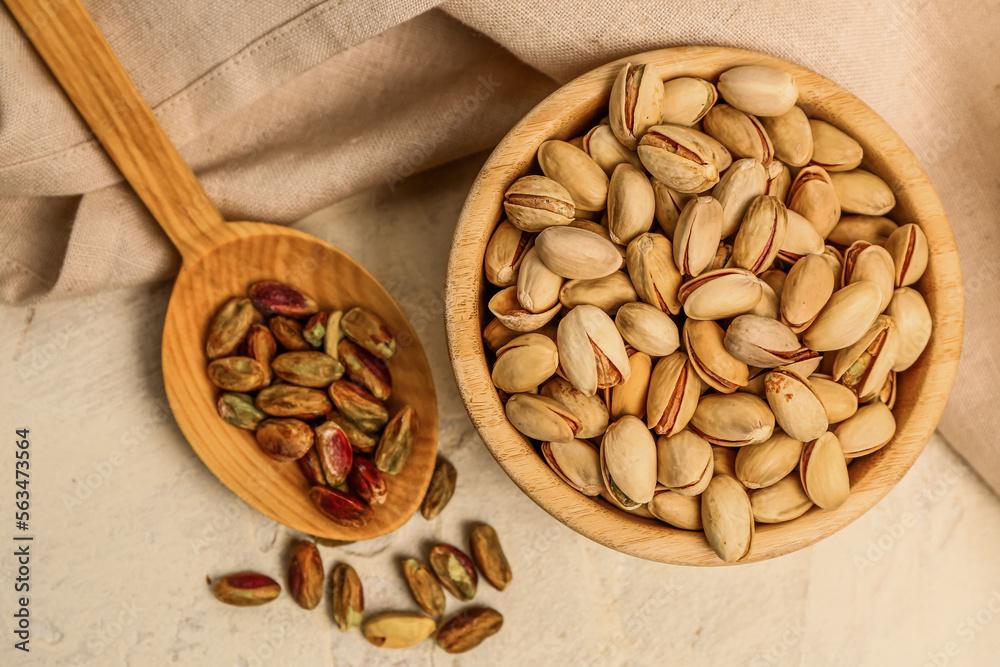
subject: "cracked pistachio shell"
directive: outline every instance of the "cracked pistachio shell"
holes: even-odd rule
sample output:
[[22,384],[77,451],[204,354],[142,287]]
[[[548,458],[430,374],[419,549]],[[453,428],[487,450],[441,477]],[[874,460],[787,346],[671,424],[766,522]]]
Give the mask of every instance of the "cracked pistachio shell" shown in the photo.
[[776,116],[766,116],[760,118],[760,122],[771,139],[773,144],[775,157],[787,164],[796,167],[803,167],[811,160],[813,152],[813,142],[810,124],[805,112],[799,107],[794,105],[786,112]]
[[818,439],[807,443],[803,449],[799,465],[800,480],[804,491],[813,503],[824,510],[836,510],[847,500],[850,490],[850,483],[844,454],[837,436],[831,432],[825,432]]
[[869,400],[877,395],[885,383],[895,361],[899,342],[899,333],[895,322],[891,316],[879,315],[861,338],[852,345],[837,352],[832,371],[832,378],[855,392],[861,402]]
[[607,223],[612,241],[625,246],[638,235],[649,231],[653,225],[655,210],[655,199],[651,185],[644,171],[629,164],[622,164],[617,167],[611,176],[607,199]]
[[541,395],[554,399],[571,412],[582,424],[576,435],[580,439],[596,438],[604,433],[609,423],[609,410],[599,396],[586,396],[565,379],[557,376],[545,383],[541,390]]
[[526,436],[537,440],[561,442],[574,439],[582,427],[580,420],[567,408],[552,398],[524,393],[511,396],[505,407],[507,418],[516,429]]
[[776,258],[785,236],[787,225],[787,213],[785,205],[775,196],[763,195],[755,199],[748,207],[734,241],[731,262],[734,266],[746,269],[756,274],[768,269]]
[[559,357],[556,345],[549,337],[535,333],[528,333],[514,339],[497,351],[497,359],[492,371],[492,380],[500,390],[510,393],[518,393],[532,390],[554,374],[559,364]]
[[728,353],[745,364],[761,368],[772,368],[817,358],[820,356],[817,352],[804,348],[790,328],[777,320],[748,314],[739,316],[732,321],[725,334],[724,345]]
[[887,308],[886,313],[893,318],[897,326],[899,338],[895,361],[891,370],[898,372],[908,369],[919,357],[928,343],[932,328],[932,319],[923,296],[912,288],[904,287],[895,290]]
[[658,489],[647,505],[649,512],[657,519],[674,527],[686,530],[702,530],[701,509],[701,496],[683,496],[668,490]]
[[790,363],[785,365],[785,368],[792,370],[807,378],[817,371],[823,359],[822,355],[818,355],[812,358],[807,358],[801,361]]
[[803,442],[814,440],[827,431],[829,424],[825,407],[809,381],[801,375],[784,367],[779,367],[765,375],[765,389],[767,401],[777,423],[786,434]]
[[652,360],[649,354],[632,349],[628,350],[630,370],[629,379],[605,391],[610,418],[616,420],[625,415],[631,415],[641,418],[646,414],[646,405],[652,371]]
[[842,217],[826,239],[829,243],[842,247],[847,247],[857,241],[865,241],[872,244],[884,247],[889,237],[899,226],[893,221],[884,217],[856,215]]
[[600,495],[604,488],[601,470],[600,454],[598,448],[586,440],[574,439],[563,442],[544,442],[541,446],[541,452],[544,459],[556,474],[570,486],[584,495],[592,497]]
[[609,179],[599,164],[580,148],[560,140],[550,140],[542,143],[537,152],[538,161],[542,171],[547,177],[562,185],[569,194],[576,208],[588,211],[601,211],[607,207]]
[[762,292],[760,301],[750,310],[746,313],[770,319],[779,319],[780,299],[770,286],[762,281],[761,284]]
[[488,307],[490,311],[502,325],[513,331],[520,332],[530,332],[540,329],[551,321],[559,312],[561,305],[557,301],[553,307],[540,313],[533,313],[522,306],[517,297],[517,286],[512,286],[503,289],[493,295],[488,303]]
[[681,212],[688,201],[696,195],[680,193],[665,185],[654,177],[650,177],[650,183],[654,193],[654,217],[665,235],[672,238]]
[[622,264],[622,258],[615,244],[594,232],[574,227],[554,227],[545,230],[536,237],[535,247],[545,265],[553,272],[567,279],[594,279],[604,277],[618,270]]
[[767,169],[755,158],[744,158],[735,161],[722,175],[719,182],[712,190],[712,197],[721,204],[723,212],[720,238],[728,238],[737,232],[747,209],[756,198],[766,193],[768,177]]
[[650,128],[658,123],[662,115],[663,97],[663,87],[661,78],[655,65],[627,63],[619,72],[612,87],[609,104],[609,124],[618,140],[625,146],[631,149],[635,149],[639,140]]
[[879,177],[863,169],[855,169],[847,172],[831,172],[830,176],[843,212],[847,213],[874,216],[882,216],[893,209],[896,202],[895,197],[890,187]]
[[835,431],[843,454],[852,458],[869,454],[883,447],[891,440],[895,433],[896,425],[895,419],[889,407],[884,402],[876,401],[860,407],[855,414],[840,424]]
[[874,282],[863,280],[841,288],[834,293],[812,323],[802,334],[802,341],[806,347],[819,351],[830,351],[842,349],[851,345],[861,338],[880,312],[881,290]]
[[653,436],[642,421],[635,417],[628,415],[610,424],[601,441],[600,454],[602,477],[611,498],[621,508],[630,511],[652,499],[657,480],[657,452]]
[[613,320],[603,311],[595,306],[581,305],[571,310],[559,324],[557,338],[562,370],[568,380],[580,391],[589,396],[596,394],[597,389],[610,387],[628,380],[630,370],[627,353],[621,336]]
[[575,218],[576,208],[573,199],[567,189],[551,178],[535,175],[530,175],[518,179],[507,190],[504,197],[504,208],[510,223],[526,232],[537,232],[552,226],[568,225]]
[[663,357],[675,351],[680,343],[678,329],[670,316],[654,306],[640,302],[633,302],[624,305],[619,309],[614,320],[620,334],[632,347],[653,357]]
[[690,423],[690,428],[695,432],[714,444],[737,447],[765,441],[771,437],[775,424],[775,417],[767,403],[763,400],[753,395],[741,392],[730,394],[714,394],[703,396],[700,400]]
[[487,245],[484,262],[484,269],[487,280],[492,284],[501,287],[507,287],[516,284],[519,268],[527,250],[531,247],[532,240],[529,234],[516,227],[507,220],[503,220],[498,225]]
[[773,159],[773,146],[767,133],[757,118],[747,114],[728,104],[718,104],[712,108],[702,121],[705,133],[721,143],[735,159],[744,158],[754,158],[767,167]]
[[681,275],[674,262],[671,242],[664,235],[648,233],[637,237],[628,245],[626,258],[628,271],[638,296],[644,302],[657,307],[663,311],[676,315],[681,311],[681,304],[677,296],[681,283]]
[[658,360],[651,374],[646,405],[646,422],[648,427],[660,435],[673,435],[685,428],[693,415],[699,402],[700,388],[700,379],[689,362],[687,355],[679,351]]
[[725,268],[706,272],[684,283],[677,292],[687,317],[699,320],[717,320],[735,316],[747,312],[757,304],[761,297],[760,281],[754,273],[740,268]]
[[542,313],[551,309],[559,303],[559,294],[564,281],[562,277],[550,270],[541,259],[536,248],[532,247],[526,252],[518,274],[517,285],[517,294],[518,302],[528,311],[532,313]]
[[796,211],[786,210],[787,218],[786,232],[778,252],[778,257],[792,263],[804,256],[810,254],[821,255],[824,251],[824,242],[810,222]]
[[820,255],[809,254],[797,260],[788,273],[782,289],[781,300],[781,317],[794,333],[803,331],[812,324],[834,293],[835,282],[828,262]]
[[834,279],[835,291],[841,289],[843,286],[841,279],[843,268],[843,254],[835,247],[827,244],[822,255],[833,275]]
[[708,268],[711,270],[716,270],[724,268],[728,265],[732,255],[732,245],[724,241],[719,244],[717,249],[715,258]]
[[764,194],[774,196],[783,202],[786,202],[792,181],[792,177],[791,172],[787,165],[776,159],[767,166],[768,178]]
[[803,489],[799,475],[791,474],[772,485],[753,491],[749,494],[754,517],[758,523],[771,524],[784,522],[800,517],[814,505]]
[[630,164],[638,169],[642,169],[642,164],[636,152],[623,145],[615,136],[610,126],[605,124],[601,124],[594,127],[583,137],[582,148],[602,169],[609,178],[617,166],[625,163]]
[[587,304],[596,306],[610,315],[614,314],[622,306],[627,303],[638,301],[638,295],[629,277],[623,271],[617,271],[603,278],[584,280],[570,280],[564,283],[559,294],[559,301],[565,307],[570,309],[580,305]]
[[830,424],[836,424],[845,420],[852,416],[858,410],[858,400],[855,393],[843,385],[828,378],[811,375],[809,380],[827,412],[827,417]]
[[680,495],[692,496],[701,494],[707,487],[713,476],[714,456],[709,442],[687,429],[672,436],[660,436],[656,442],[657,454],[657,481],[668,489]]
[[829,123],[818,119],[809,119],[813,140],[813,155],[811,159],[812,164],[822,167],[828,171],[849,171],[859,166],[863,158],[863,150],[860,144],[854,139],[841,130]]
[[690,127],[699,122],[718,100],[718,92],[713,84],[703,79],[694,77],[680,77],[663,82],[663,96],[660,120],[663,124],[672,124]]
[[892,233],[886,242],[885,248],[893,259],[895,266],[895,281],[896,287],[904,287],[915,283],[923,274],[928,263],[929,255],[926,235],[916,224],[905,224]]
[[679,217],[675,230],[673,240],[673,250],[675,264],[681,273],[695,277],[708,268],[716,256],[722,236],[723,209],[719,201],[709,196],[702,196],[690,199]]
[[839,221],[841,213],[840,203],[829,174],[821,166],[811,165],[801,169],[789,189],[787,201],[787,208],[798,213],[807,219],[822,238],[826,238]]
[[728,394],[747,384],[749,371],[746,363],[733,356],[724,345],[724,331],[716,321],[687,319],[684,325],[684,345],[690,359],[691,365],[704,382],[721,393]]
[[736,478],[748,488],[757,489],[771,486],[787,476],[795,469],[799,462],[804,443],[777,429],[766,442],[746,446],[738,449],[736,455],[735,468]]
[[719,91],[729,103],[747,113],[762,116],[776,116],[787,113],[795,104],[798,98],[798,88],[791,75],[779,69],[764,66],[748,65],[733,68],[721,74],[719,78]]
[[712,479],[702,496],[701,509],[703,529],[708,542],[719,558],[726,562],[737,562],[746,558],[750,553],[755,531],[754,519],[749,498],[743,486],[735,479],[727,475],[718,475]]
[[698,193],[706,191],[718,183],[721,171],[729,167],[732,157],[728,150],[720,143],[706,134],[677,125],[655,125],[643,136],[636,150],[645,168],[658,180],[671,189],[683,193]]

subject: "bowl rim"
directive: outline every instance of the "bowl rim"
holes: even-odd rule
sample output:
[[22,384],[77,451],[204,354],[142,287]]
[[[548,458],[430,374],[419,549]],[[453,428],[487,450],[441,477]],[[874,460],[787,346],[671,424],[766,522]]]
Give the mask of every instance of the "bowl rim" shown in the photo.
[[897,216],[918,224],[928,237],[930,256],[926,272],[919,283],[935,324],[926,350],[905,376],[894,411],[898,427],[890,444],[849,466],[852,488],[848,501],[833,513],[814,508],[796,520],[782,524],[757,525],[752,552],[740,564],[766,560],[809,546],[849,525],[879,502],[909,470],[930,438],[945,407],[957,370],[963,331],[962,281],[957,248],[943,206],[923,168],[899,135],[868,106],[830,80],[802,66],[758,52],[723,47],[689,46],[648,51],[621,58],[586,72],[550,94],[523,117],[499,143],[480,170],[458,219],[448,262],[445,291],[446,338],[458,387],[472,422],[492,455],[518,487],[552,516],[579,533],[607,547],[637,557],[666,563],[705,566],[727,565],[712,552],[700,531],[686,531],[615,509],[605,503],[591,502],[560,480],[522,435],[510,425],[491,380],[481,333],[484,282],[481,264],[490,233],[501,218],[502,191],[531,165],[540,142],[555,137],[568,139],[583,120],[599,117],[618,71],[626,62],[654,62],[666,79],[687,75],[715,79],[720,72],[739,65],[766,65],[791,73],[800,90],[799,103],[811,117],[832,121],[857,139],[866,152],[863,167],[874,169],[897,194]]

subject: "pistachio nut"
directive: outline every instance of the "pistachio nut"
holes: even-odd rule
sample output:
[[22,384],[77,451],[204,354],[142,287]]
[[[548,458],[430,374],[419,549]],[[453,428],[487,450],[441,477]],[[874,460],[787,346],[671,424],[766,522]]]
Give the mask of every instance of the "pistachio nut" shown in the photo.
[[703,119],[705,133],[719,142],[729,151],[733,158],[754,158],[767,168],[773,158],[773,146],[769,137],[758,119],[728,104],[716,104]]
[[842,217],[826,239],[829,243],[842,247],[847,247],[857,241],[865,241],[874,245],[884,246],[890,235],[898,228],[897,224],[888,218],[856,215]]
[[714,460],[714,471],[713,476],[724,474],[736,478],[735,467],[735,463],[738,452],[738,448],[713,444],[712,445]]
[[269,328],[261,324],[252,324],[240,349],[245,351],[245,355],[255,360],[265,369],[265,385],[269,385],[273,382],[274,374],[271,365],[277,353],[277,344],[274,337]]
[[315,543],[307,540],[298,540],[292,549],[288,570],[288,579],[289,591],[298,605],[307,610],[317,607],[322,597],[325,574],[320,553]]
[[296,462],[310,486],[317,485],[326,485],[325,476],[316,451],[315,446],[302,456]]
[[821,167],[814,164],[801,169],[788,190],[787,207],[809,220],[821,238],[826,238],[839,221],[841,210],[840,204],[829,173]]
[[686,530],[702,530],[701,511],[701,496],[683,496],[668,490],[662,489],[654,492],[654,496],[647,505],[649,512],[657,519],[678,528]]
[[590,231],[572,227],[556,227],[545,230],[536,237],[535,247],[545,265],[553,272],[568,279],[593,279],[606,276],[618,270],[622,265],[622,257],[614,243]]
[[863,149],[859,143],[841,130],[829,123],[815,118],[809,120],[813,141],[813,155],[811,159],[812,164],[822,167],[827,171],[849,171],[859,166],[863,158]]
[[261,314],[268,317],[277,315],[295,318],[306,318],[316,313],[318,309],[316,302],[310,297],[299,290],[289,285],[274,281],[261,281],[250,286],[248,295],[256,308]]
[[843,385],[828,378],[811,375],[809,380],[814,390],[826,409],[829,424],[836,424],[845,420],[852,416],[858,410],[858,399],[855,393]]
[[544,442],[541,446],[541,452],[544,459],[556,474],[560,478],[573,488],[586,496],[599,496],[604,489],[602,477],[599,450],[587,440],[572,439],[564,442]]
[[268,326],[273,336],[280,345],[289,351],[307,351],[312,350],[312,346],[304,338],[302,325],[297,321],[288,317],[280,316],[274,316],[268,320]]
[[634,150],[631,150],[618,141],[610,125],[600,124],[591,129],[584,137],[582,148],[604,171],[606,175],[610,178],[615,168],[620,164],[627,163],[641,170],[642,164]]
[[331,596],[334,618],[341,632],[345,632],[353,627],[361,626],[364,604],[363,587],[355,569],[347,563],[338,563],[331,572],[330,578]]
[[322,347],[324,342],[327,324],[329,320],[330,313],[322,311],[311,316],[303,328],[303,338],[314,348],[318,348]]
[[723,241],[719,245],[715,258],[709,267],[709,270],[716,270],[726,268],[729,264],[732,254],[732,245]]
[[516,394],[507,401],[505,408],[506,415],[512,426],[527,437],[543,441],[562,442],[574,439],[582,427],[580,420],[560,403],[549,397],[526,394]]
[[344,372],[344,366],[338,361],[319,351],[297,351],[283,353],[274,358],[271,365],[273,370],[276,375],[287,382],[304,387],[324,388],[341,377]]
[[691,365],[704,382],[714,389],[724,394],[730,394],[748,382],[748,368],[746,363],[735,357],[729,352],[724,344],[724,331],[716,321],[687,319],[684,324],[684,346],[688,353]]
[[809,381],[801,375],[784,367],[779,367],[769,372],[765,377],[765,389],[767,401],[777,423],[786,434],[802,442],[814,440],[827,431],[829,424],[825,407]]
[[499,389],[509,393],[525,392],[537,387],[555,372],[559,364],[559,356],[556,345],[549,337],[535,333],[528,333],[516,338],[497,351],[497,359],[492,371],[492,380]]
[[561,367],[567,379],[580,391],[588,396],[594,395],[598,389],[612,386],[628,380],[630,370],[627,353],[621,335],[610,317],[596,306],[582,305],[572,309],[559,324],[557,338]]
[[434,620],[420,613],[398,611],[400,612],[384,612],[368,618],[362,625],[362,631],[366,639],[374,646],[385,648],[406,648],[416,645],[431,636],[437,629],[437,625]]
[[781,304],[781,312],[782,320],[789,325],[792,332],[798,333],[807,329],[814,321],[833,296],[835,284],[829,263],[821,255],[809,254],[797,260],[789,271],[782,289]]
[[569,194],[576,209],[591,211],[601,211],[608,207],[608,196],[609,178],[598,163],[580,148],[560,140],[550,140],[542,143],[537,152],[538,161],[544,175],[561,185]]
[[715,258],[722,235],[723,208],[719,201],[709,196],[702,196],[690,199],[679,217],[674,234],[673,251],[675,263],[681,273],[696,277],[710,265]]
[[344,417],[351,421],[364,431],[370,433],[374,433],[382,429],[389,420],[388,412],[383,404],[364,388],[345,380],[339,380],[330,385],[328,392],[333,403]]
[[396,342],[386,323],[378,315],[363,307],[357,306],[347,311],[341,319],[341,328],[345,336],[368,351],[384,360],[388,360],[396,353],[397,347]]
[[508,220],[504,220],[499,223],[486,247],[484,262],[484,269],[487,280],[492,284],[501,287],[507,287],[516,284],[519,268],[525,253],[531,245],[532,241],[530,235],[512,224]]
[[882,247],[863,241],[856,241],[843,254],[844,260],[841,277],[841,284],[847,285],[860,280],[869,280],[878,284],[882,291],[881,310],[885,309],[891,299],[894,288],[894,264],[891,255]]
[[660,119],[663,124],[671,124],[689,127],[693,126],[700,121],[716,102],[718,98],[718,92],[713,84],[703,79],[694,77],[680,77],[663,82],[663,96]]
[[654,194],[654,215],[664,234],[672,238],[680,214],[689,199],[696,195],[680,193],[665,185],[654,177],[650,177],[650,181]]
[[720,173],[731,164],[732,156],[724,146],[708,135],[679,125],[655,125],[643,136],[638,145],[637,151],[644,167],[659,181],[671,189],[681,193],[697,193],[707,191],[719,181]]
[[723,210],[720,238],[729,238],[737,232],[747,209],[756,198],[765,194],[768,180],[767,169],[755,158],[744,158],[735,161],[722,175],[718,183],[712,190],[712,197],[720,203]]
[[653,436],[642,421],[632,415],[626,415],[609,425],[602,439],[600,450],[601,471],[604,484],[615,504],[626,510],[632,510],[652,499],[657,480],[657,451]]
[[614,321],[619,333],[632,347],[653,357],[662,357],[674,352],[679,346],[679,333],[676,326],[670,316],[654,306],[640,302],[633,302],[624,305],[619,309]]
[[254,572],[239,572],[222,577],[216,583],[213,590],[215,597],[220,601],[230,605],[242,607],[263,605],[277,598],[281,590],[280,585],[268,576]]
[[384,504],[387,496],[387,487],[385,478],[372,461],[365,458],[358,457],[353,460],[353,465],[347,476],[348,488],[359,497],[370,505]]
[[736,359],[747,365],[762,368],[771,368],[818,358],[820,353],[802,347],[796,336],[790,328],[776,320],[751,314],[736,317],[726,331],[724,341],[725,350]]
[[[487,348],[495,352],[508,343],[523,333],[509,328],[501,322],[499,318],[494,317],[483,330],[483,338]],[[549,336],[554,339],[554,323],[551,327],[553,336]],[[537,332],[543,333],[542,329]]]
[[215,359],[208,364],[207,373],[210,381],[216,386],[224,390],[234,392],[246,392],[258,390],[265,386],[266,376],[264,367],[253,358],[239,356]]
[[500,543],[495,529],[487,524],[481,523],[472,528],[470,540],[472,554],[475,562],[487,581],[497,590],[503,591],[512,579],[511,569]]
[[444,458],[438,457],[424,498],[421,505],[421,513],[425,520],[432,520],[439,514],[450,501],[454,493],[457,479],[457,472],[453,464]]
[[624,261],[626,251],[626,247],[614,241],[607,226],[607,216],[606,212],[601,212],[601,216],[597,218],[598,221],[587,220],[579,217],[570,223],[569,227],[580,229],[594,233],[612,243]]
[[258,312],[249,298],[241,297],[233,297],[215,315],[210,325],[209,334],[206,345],[206,353],[209,359],[215,359],[232,354],[247,334],[251,326],[262,321],[262,314]]
[[678,297],[688,317],[699,320],[717,320],[735,316],[746,312],[753,308],[760,300],[762,291],[760,281],[753,272],[740,268],[725,268],[706,272],[682,284],[678,291]]
[[785,236],[787,225],[787,213],[785,205],[778,198],[768,195],[762,195],[754,200],[747,209],[734,241],[731,263],[735,266],[746,269],[756,274],[768,269],[777,256]]
[[860,402],[864,402],[873,398],[881,389],[895,361],[899,342],[899,334],[895,321],[891,316],[879,315],[861,338],[851,345],[837,352],[834,362],[832,374],[833,379],[847,387],[856,393]]
[[678,290],[681,284],[681,275],[674,262],[671,242],[664,235],[650,233],[637,236],[627,247],[627,265],[630,278],[640,299],[644,302],[657,307],[663,311],[675,315],[680,312],[681,304],[677,297]]
[[571,280],[564,283],[559,293],[559,301],[564,307],[569,308],[584,304],[588,304],[596,306],[610,315],[614,314],[624,304],[638,300],[638,295],[629,277],[623,271],[615,271],[609,275],[601,278],[586,280]]
[[403,567],[404,577],[413,596],[419,607],[429,616],[439,616],[444,613],[446,604],[444,592],[440,582],[429,567],[420,560],[413,558],[403,560]]
[[329,314],[326,326],[323,343],[323,351],[329,356],[338,359],[338,347],[340,340],[344,339],[344,334],[341,328],[341,323],[343,316],[343,311],[334,311]]
[[534,313],[524,308],[518,298],[516,285],[501,290],[492,296],[488,303],[489,310],[505,328],[520,333],[539,330],[551,321],[558,313],[561,307],[558,301],[548,310],[538,313]]
[[763,317],[776,320],[780,318],[780,299],[771,287],[766,283],[761,281],[762,294],[760,300],[747,314]]
[[906,370],[918,359],[929,341],[932,329],[932,319],[923,296],[913,288],[903,287],[895,290],[887,308],[886,313],[893,318],[897,326],[899,339],[895,359],[892,370],[898,372]]
[[576,208],[573,198],[565,187],[551,178],[544,176],[530,175],[517,179],[504,194],[504,209],[511,224],[525,232],[537,232],[552,226],[568,225],[575,218]]
[[431,567],[446,590],[459,600],[466,602],[472,599],[475,595],[478,583],[478,576],[471,560],[464,552],[451,545],[440,543],[432,546],[428,559]]
[[277,417],[290,417],[309,418],[320,417],[332,411],[332,405],[322,390],[294,386],[294,385],[283,384],[266,387],[257,394],[255,401],[257,408],[269,415]]
[[775,424],[775,416],[765,401],[748,393],[738,392],[731,394],[712,394],[701,397],[690,423],[690,429],[713,444],[737,447],[765,441],[771,437]]
[[327,417],[328,420],[337,423],[344,431],[352,447],[356,452],[367,453],[373,452],[377,446],[378,442],[378,434],[366,431],[361,428],[351,420],[340,414],[332,411]]
[[405,406],[392,417],[386,425],[374,455],[374,463],[379,470],[388,474],[396,474],[401,471],[412,451],[418,428],[418,422],[416,413],[411,406]]
[[787,273],[778,269],[771,269],[760,273],[759,278],[762,283],[769,285],[780,300],[787,277]]
[[646,413],[646,406],[652,371],[652,360],[649,354],[635,350],[628,350],[630,370],[629,379],[604,391],[610,419],[616,420],[627,414],[642,418]]
[[649,129],[657,124],[662,116],[664,85],[654,64],[637,64],[627,63],[619,72],[612,87],[609,108],[609,120],[610,126],[618,140],[629,149],[635,149],[639,141]]
[[764,66],[748,65],[733,68],[722,73],[719,78],[719,91],[730,104],[748,114],[759,116],[779,116],[788,112],[795,104],[798,98],[798,88],[791,75],[779,69]]
[[837,436],[831,432],[825,432],[816,440],[806,443],[803,449],[799,465],[800,480],[804,492],[815,505],[825,510],[836,510],[847,500],[850,490],[850,484],[845,457]]
[[831,172],[830,176],[843,212],[848,213],[872,216],[883,216],[895,207],[895,197],[890,187],[879,177],[863,169],[854,169],[846,172]]
[[328,421],[315,428],[315,448],[326,483],[332,487],[337,487],[345,482],[354,464],[353,450],[345,432],[336,422]]
[[688,356],[678,351],[659,359],[653,369],[649,383],[649,390],[646,406],[646,422],[648,427],[660,435],[675,435],[687,426],[696,409],[699,399],[701,382],[697,373],[689,361]]
[[786,233],[778,251],[778,257],[789,262],[793,263],[802,257],[809,254],[821,255],[824,251],[824,242],[810,222],[797,212],[786,209],[787,219]]
[[797,518],[802,515],[812,507],[813,503],[805,493],[799,475],[791,474],[771,485],[754,491],[749,494],[754,518],[759,523],[767,524],[780,523]]
[[834,292],[816,318],[802,334],[802,341],[809,348],[819,351],[828,351],[837,350],[850,346],[861,338],[880,312],[881,290],[876,283],[864,279],[846,286]]
[[225,392],[220,395],[217,404],[218,413],[225,421],[238,427],[249,430],[255,430],[264,419],[268,416],[255,406],[253,397],[245,393],[231,392]]
[[625,246],[635,237],[650,230],[654,221],[655,201],[652,187],[644,171],[626,163],[617,166],[611,177],[607,197],[607,207],[608,227],[612,241]]
[[713,476],[714,457],[710,443],[689,430],[684,430],[672,436],[660,436],[656,442],[657,458],[657,481],[668,489],[680,495],[692,496],[701,494],[708,485]]
[[261,423],[256,431],[256,438],[261,451],[272,459],[281,462],[290,462],[302,457],[313,447],[314,435],[312,428],[304,422],[298,419],[267,419]]
[[895,419],[889,407],[881,401],[876,401],[860,407],[855,414],[841,423],[834,432],[839,440],[843,455],[853,458],[869,454],[883,447],[891,440],[895,433],[896,425]]
[[829,245],[825,245],[822,256],[827,263],[834,277],[835,292],[843,287],[841,280],[843,269],[843,255],[836,247]]
[[581,426],[576,436],[583,439],[597,437],[604,433],[609,422],[609,409],[598,395],[588,396],[579,391],[568,381],[560,377],[552,377],[541,389],[541,395],[556,400],[572,413],[580,422]]
[[897,375],[896,371],[890,371],[885,383],[877,396],[875,400],[884,403],[890,410],[894,409],[896,397],[896,384]]
[[914,224],[904,224],[891,234],[886,243],[885,248],[892,257],[895,265],[895,279],[896,287],[904,287],[915,283],[923,274],[928,263],[929,255],[926,235],[921,228]]
[[337,524],[349,527],[361,527],[367,524],[373,517],[373,511],[367,503],[353,496],[341,491],[320,486],[313,486],[309,493],[310,499],[319,511],[325,516]]
[[486,639],[499,632],[503,623],[503,616],[494,609],[486,607],[471,607],[462,610],[443,625],[438,632],[436,645],[447,653],[454,654],[463,653],[477,647]]
[[385,360],[375,355],[348,339],[342,339],[338,347],[338,356],[342,360],[348,376],[354,382],[364,387],[376,398],[383,401],[389,398],[392,388],[392,382],[391,375]]
[[798,465],[804,443],[779,430],[775,430],[771,438],[764,442],[739,448],[736,454],[735,468],[736,478],[749,489],[759,489],[773,485],[791,473]]
[[787,205],[787,199],[792,183],[792,176],[789,167],[775,158],[767,167],[768,177],[764,194],[770,195],[776,197]]
[[719,558],[726,562],[738,562],[746,558],[751,551],[755,530],[754,520],[749,498],[743,486],[735,479],[727,475],[718,475],[713,478],[701,497],[701,517],[706,539]]
[[811,160],[813,152],[813,142],[811,128],[806,114],[800,107],[793,105],[789,110],[782,114],[774,116],[765,116],[760,118],[760,122],[772,141],[775,157],[787,164],[794,167],[803,167]]

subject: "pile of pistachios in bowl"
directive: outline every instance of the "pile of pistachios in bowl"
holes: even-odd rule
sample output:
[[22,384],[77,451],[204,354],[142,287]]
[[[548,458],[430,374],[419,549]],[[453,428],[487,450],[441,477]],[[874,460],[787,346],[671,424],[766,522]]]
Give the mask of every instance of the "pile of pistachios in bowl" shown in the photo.
[[897,377],[918,359],[929,340],[933,321],[917,284],[928,263],[928,240],[919,226],[893,217],[895,193],[878,175],[862,168],[864,148],[844,130],[807,114],[798,104],[798,89],[791,75],[770,67],[742,66],[723,72],[716,82],[687,76],[664,81],[653,64],[627,64],[613,83],[607,117],[577,139],[544,141],[537,150],[537,170],[514,181],[504,194],[504,212],[485,249],[484,277],[498,289],[487,296],[492,316],[482,333],[492,361],[492,377],[511,425],[536,443],[540,454],[562,480],[585,496],[599,496],[619,509],[688,530],[701,530],[720,559],[736,563],[752,553],[755,524],[793,521],[812,507],[835,512],[850,495],[849,463],[888,444],[896,430],[893,408]]
[[293,286],[271,280],[252,284],[247,296],[228,299],[212,319],[206,344],[208,379],[222,391],[216,403],[220,417],[232,425],[253,431],[262,453],[279,462],[296,462],[311,487],[309,496],[321,513],[342,526],[361,527],[374,517],[373,505],[384,504],[387,495],[386,476],[400,473],[411,453],[418,429],[416,412],[407,405],[390,417],[384,401],[390,397],[392,384],[388,363],[397,350],[394,337],[380,316],[359,305],[344,312],[321,310],[315,300]]

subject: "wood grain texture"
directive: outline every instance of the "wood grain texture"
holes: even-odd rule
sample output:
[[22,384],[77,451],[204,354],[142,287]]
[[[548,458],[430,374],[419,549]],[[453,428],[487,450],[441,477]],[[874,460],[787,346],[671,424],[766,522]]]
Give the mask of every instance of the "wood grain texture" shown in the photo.
[[[406,523],[420,505],[436,461],[438,422],[434,382],[422,345],[403,312],[388,293],[363,267],[329,244],[296,230],[260,223],[225,223],[155,118],[79,0],[4,0],[65,91],[128,181],[181,252],[184,261],[172,293],[164,329],[162,358],[164,382],[171,409],[187,440],[208,468],[237,495],[262,513],[295,530],[335,540],[356,541],[383,535]],[[409,403],[418,414],[418,431],[413,451],[401,474],[387,477],[387,501],[374,509],[374,519],[360,529],[336,525],[317,510],[308,498],[309,486],[295,463],[277,463],[260,451],[253,433],[225,423],[216,412],[217,389],[207,380],[205,344],[209,322],[217,310],[232,296],[245,294],[251,282],[267,279],[287,282],[310,294],[323,308],[345,309],[362,304],[381,316],[396,336],[399,351],[390,362],[394,392],[387,403],[391,413]]]
[[624,62],[654,62],[664,79],[688,75],[714,80],[721,72],[738,65],[758,64],[781,68],[794,76],[800,91],[799,103],[810,116],[826,120],[846,130],[862,144],[866,155],[863,165],[887,181],[897,197],[896,220],[919,224],[927,236],[931,254],[928,267],[918,286],[926,297],[935,327],[924,355],[900,378],[895,413],[898,429],[890,445],[850,465],[852,492],[846,504],[833,513],[813,509],[789,524],[759,525],[748,563],[773,558],[808,546],[847,526],[881,500],[906,473],[925,446],[942,414],[955,377],[961,348],[963,321],[962,280],[956,246],[943,206],[918,161],[899,136],[868,106],[829,80],[805,68],[763,54],[735,49],[693,46],[646,52],[599,67],[568,83],[541,102],[510,131],[488,159],[469,193],[455,232],[448,268],[445,302],[448,343],[458,385],[471,418],[489,449],[514,482],[542,508],[576,531],[612,549],[651,560],[684,565],[723,565],[706,543],[702,533],[684,531],[632,515],[582,496],[561,481],[506,419],[490,377],[481,337],[486,312],[482,265],[487,242],[502,213],[501,204],[505,189],[532,166],[538,146],[546,139],[578,136],[604,114],[613,80]]

